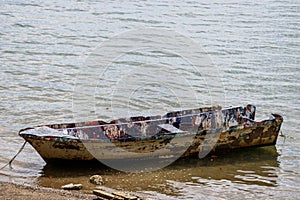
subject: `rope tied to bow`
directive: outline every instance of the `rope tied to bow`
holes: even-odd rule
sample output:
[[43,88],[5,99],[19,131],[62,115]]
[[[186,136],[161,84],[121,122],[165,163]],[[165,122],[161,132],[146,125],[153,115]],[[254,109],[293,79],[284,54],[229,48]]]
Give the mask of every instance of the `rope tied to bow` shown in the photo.
[[14,160],[21,152],[24,148],[27,142],[28,141],[25,141],[17,153],[7,164],[3,166],[0,170],[4,169],[7,165],[8,166],[12,169],[12,166],[11,165]]

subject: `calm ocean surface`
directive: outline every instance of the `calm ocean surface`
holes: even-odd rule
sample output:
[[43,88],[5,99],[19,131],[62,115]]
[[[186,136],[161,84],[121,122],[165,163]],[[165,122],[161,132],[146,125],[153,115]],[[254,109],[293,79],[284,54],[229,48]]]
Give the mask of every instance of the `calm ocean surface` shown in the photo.
[[[80,76],[84,77],[86,60],[100,44],[119,34],[129,31],[151,28],[179,33],[199,44],[210,58],[218,72],[212,70],[212,77],[216,73],[223,86],[222,90],[224,99],[216,101],[224,106],[254,104],[257,108],[257,117],[261,119],[273,112],[283,115],[284,119],[282,131],[286,138],[279,137],[275,147],[256,148],[235,153],[214,159],[181,161],[159,171],[137,175],[99,171],[107,180],[106,185],[110,187],[141,192],[160,199],[235,199],[248,198],[271,199],[300,199],[300,76],[300,2],[291,0],[281,1],[199,1],[95,1],[86,0],[78,1],[66,0],[56,1],[1,0],[0,6],[0,166],[5,165],[16,153],[24,141],[18,135],[18,129],[42,124],[72,122],[77,119],[76,115],[84,111],[73,106],[76,99],[76,89],[81,83]],[[56,168],[47,165],[29,144],[26,147],[13,163],[13,169],[6,168],[0,171],[0,180],[59,188],[61,183],[84,181],[98,169],[89,170]],[[154,85],[149,85],[141,90],[136,86],[136,92],[132,92],[131,101],[125,101],[122,95],[114,95],[114,108],[125,115],[140,112],[146,115],[150,112],[164,114],[168,110],[179,108],[177,104],[170,100],[175,95]],[[174,66],[168,74],[184,74],[184,65],[175,59],[160,59],[166,54],[146,51],[141,58],[138,53],[133,56],[119,58],[115,66],[128,66],[118,68],[117,74],[124,74],[130,66],[149,65]],[[114,82],[100,77],[95,91],[94,106],[91,116],[107,120],[118,116],[110,110],[111,103],[105,98]],[[200,88],[194,91],[195,95],[201,96],[210,88],[200,84],[201,76],[191,73],[189,83]],[[179,83],[176,91],[186,91],[186,85]],[[192,97],[184,95],[186,102],[193,101]],[[131,78],[140,77],[135,72]],[[147,96],[142,94],[147,91]],[[133,44],[136,38],[132,38]],[[191,103],[190,107],[196,106]]]

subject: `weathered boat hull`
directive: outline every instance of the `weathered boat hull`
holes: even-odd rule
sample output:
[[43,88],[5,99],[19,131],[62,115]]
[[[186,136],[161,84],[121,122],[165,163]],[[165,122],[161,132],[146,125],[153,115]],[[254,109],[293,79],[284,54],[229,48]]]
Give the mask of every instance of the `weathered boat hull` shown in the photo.
[[[222,132],[216,145],[203,144],[204,139],[200,136],[196,136],[191,146],[181,157],[194,156],[202,152],[205,153],[211,150],[211,153],[217,153],[221,151],[227,151],[242,148],[272,145],[276,144],[278,133],[280,125],[271,124],[266,127],[260,127],[250,128],[245,133],[245,130],[241,130]],[[45,161],[56,160],[69,160],[88,161],[95,160],[95,157],[99,159],[122,159],[118,156],[114,156],[119,152],[114,153],[109,150],[114,149],[115,145],[112,143],[108,144],[91,141],[94,149],[99,149],[99,152],[108,152],[102,156],[93,156],[86,147],[88,144],[83,142],[79,139],[72,139],[66,142],[59,142],[52,138],[47,139],[45,138],[42,139],[33,137],[29,137],[25,140],[30,143]],[[172,156],[172,151],[167,151],[159,152],[156,156],[164,158]],[[132,146],[132,151],[137,150],[135,144],[126,144]],[[154,145],[160,146],[159,141],[155,141]],[[143,144],[148,147],[150,143],[148,140],[148,143]],[[126,157],[122,156],[123,159],[130,158],[134,157]],[[252,135],[256,133],[256,137]],[[137,157],[138,158],[142,157],[142,155]]]
[[[214,153],[228,151],[239,148],[274,145],[277,139],[283,119],[280,115],[273,114],[270,119],[258,122],[254,121],[255,107],[248,105],[248,116],[241,118],[241,112],[247,111],[247,107],[243,108],[239,107],[220,110],[222,109],[201,110],[197,113],[190,113],[182,115],[172,113],[168,113],[166,118],[164,117],[146,120],[136,119],[133,123],[131,118],[129,123],[117,122],[106,124],[99,122],[95,125],[90,123],[86,126],[79,126],[75,124],[47,125],[49,129],[67,133],[67,134],[37,134],[35,132],[50,131],[41,127],[21,130],[19,134],[36,149],[39,154],[45,161],[54,160],[75,160],[79,161],[104,160],[135,159],[145,159],[145,157],[157,158],[162,159],[174,157],[186,157],[198,155],[203,157],[209,153]],[[120,137],[120,130],[127,133],[133,128],[144,137]],[[171,127],[167,126],[160,126],[162,122],[173,125]],[[147,125],[146,130],[154,130],[155,134],[143,131]],[[119,137],[112,137],[114,132],[119,134]],[[73,135],[75,130],[76,136],[70,135],[71,130]],[[164,128],[156,129],[157,125]],[[231,125],[230,120],[236,121]],[[80,132],[81,136],[77,136]]]

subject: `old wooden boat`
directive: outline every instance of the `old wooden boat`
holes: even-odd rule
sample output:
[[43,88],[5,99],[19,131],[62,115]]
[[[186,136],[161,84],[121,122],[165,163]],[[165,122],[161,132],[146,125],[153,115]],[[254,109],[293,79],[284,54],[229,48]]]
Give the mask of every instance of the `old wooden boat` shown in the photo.
[[123,118],[109,122],[101,121],[94,121],[78,123],[53,124],[28,128],[20,130],[19,135],[32,145],[40,155],[46,162],[56,160],[77,160],[81,161],[98,160],[114,160],[130,158],[131,159],[143,159],[151,157],[163,158],[178,157],[186,157],[197,155],[203,157],[209,153],[214,152],[221,152],[241,148],[271,145],[275,145],[283,119],[279,114],[272,114],[269,118],[261,121],[255,121],[256,106],[248,105],[245,107],[231,107],[223,109],[219,106],[209,107],[171,112],[163,116],[154,116],[146,117],[140,116],[128,118]]

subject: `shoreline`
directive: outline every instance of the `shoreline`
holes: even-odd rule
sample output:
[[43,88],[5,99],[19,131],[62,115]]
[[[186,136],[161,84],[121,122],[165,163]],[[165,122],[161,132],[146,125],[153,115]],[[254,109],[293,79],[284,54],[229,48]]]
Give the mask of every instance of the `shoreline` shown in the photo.
[[[24,185],[8,182],[0,181],[0,199],[7,200],[66,200],[64,199],[73,200],[95,200],[100,198],[97,195],[93,194],[93,190],[90,190],[90,194],[88,194],[87,190],[68,190],[49,188],[40,186],[36,186]],[[136,195],[140,199],[150,200],[154,200],[153,197],[154,196],[150,197],[147,195],[130,191],[131,195]],[[99,190],[108,193],[112,193],[117,191],[117,190],[103,186],[98,186],[94,189]],[[118,191],[124,194],[124,191]]]
[[78,199],[86,200],[90,200],[97,199],[96,195],[90,194],[86,194],[80,191],[68,191],[60,189],[47,188],[38,186],[33,186],[21,185],[13,183],[7,182],[0,182],[0,199],[11,200],[33,200],[31,199],[38,200],[66,200],[64,199],[73,200],[80,200]]

